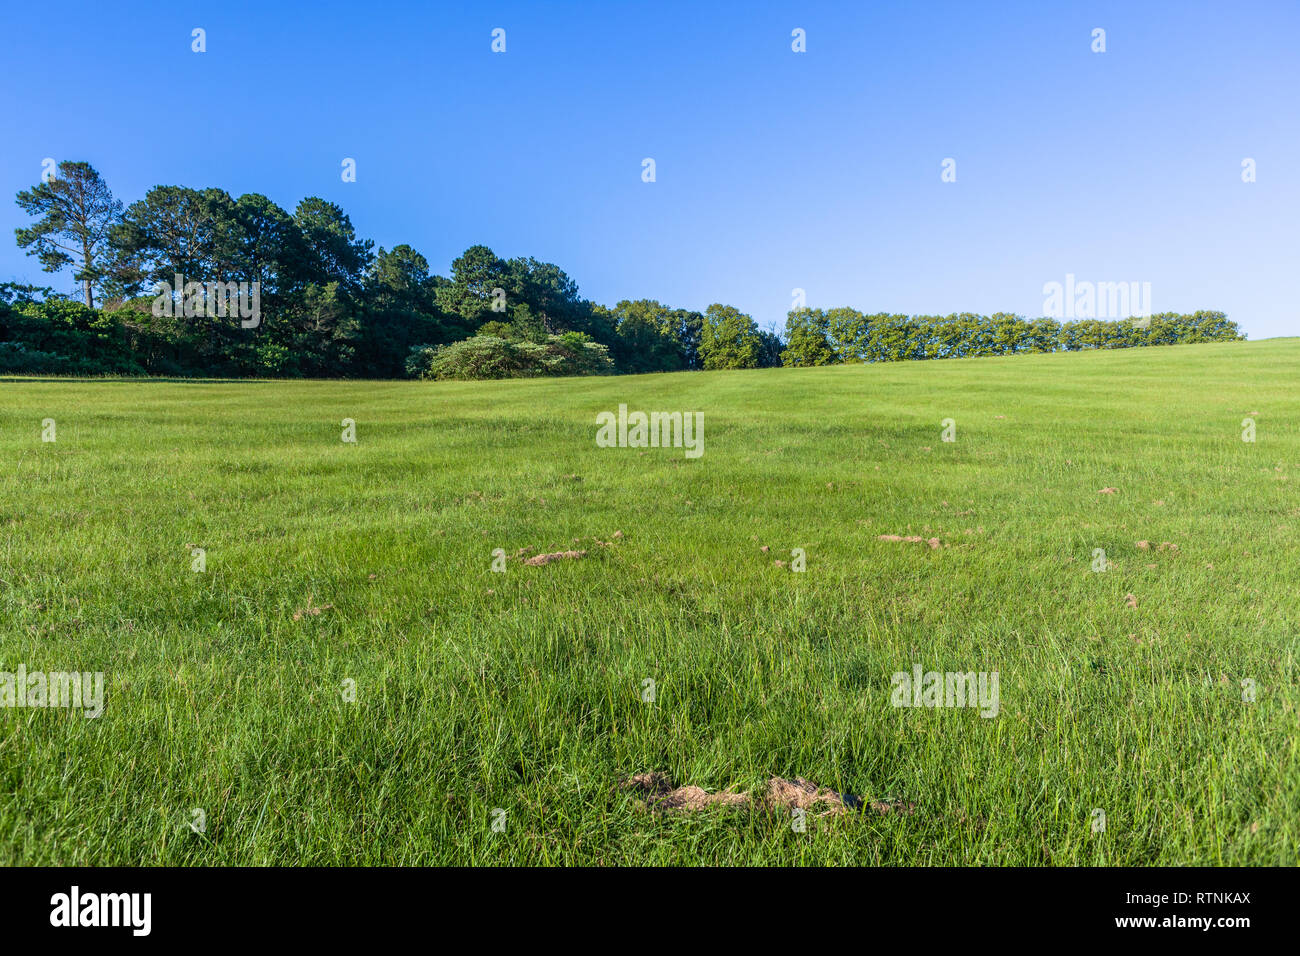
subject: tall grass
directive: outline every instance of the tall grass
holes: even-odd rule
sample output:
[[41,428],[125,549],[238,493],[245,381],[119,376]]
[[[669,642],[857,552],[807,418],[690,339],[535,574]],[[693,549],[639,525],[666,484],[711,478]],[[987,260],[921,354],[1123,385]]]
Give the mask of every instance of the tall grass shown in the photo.
[[[108,698],[101,718],[56,709],[0,709],[0,864],[834,863],[839,864],[1296,864],[1300,802],[1297,572],[1300,568],[1300,339],[948,362],[493,383],[0,381],[0,669],[104,671]],[[655,812],[618,781],[648,770],[712,790],[761,788],[769,776],[804,777],[837,791],[914,806],[912,813],[810,815],[803,833],[780,811]],[[679,449],[596,448],[595,415],[617,407],[705,413],[705,455],[692,461]],[[917,665],[936,671],[999,671],[1000,712],[890,707],[891,674]],[[522,549],[587,551],[586,557],[529,568],[514,555]],[[884,533],[939,538],[942,546],[878,540]],[[806,572],[775,565],[804,548]],[[356,420],[356,444],[341,442],[342,419]],[[495,548],[510,556],[505,574],[490,571]],[[1257,421],[1256,442],[1241,441],[1243,418]],[[57,441],[40,441],[44,418],[56,420]],[[956,442],[940,440],[944,418],[956,420]],[[1110,570],[1093,572],[1094,549],[1104,549]],[[192,571],[194,548],[206,551],[206,572]]]

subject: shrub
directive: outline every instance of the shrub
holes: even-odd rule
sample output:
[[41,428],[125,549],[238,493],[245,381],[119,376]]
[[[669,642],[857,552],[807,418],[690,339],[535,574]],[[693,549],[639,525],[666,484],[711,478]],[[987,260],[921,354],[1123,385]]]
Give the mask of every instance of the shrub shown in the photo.
[[473,380],[551,376],[606,374],[614,370],[607,346],[592,341],[583,333],[567,332],[560,335],[547,335],[545,342],[515,341],[492,335],[479,335],[444,346],[417,346],[410,351],[405,367],[408,375],[421,379],[456,380]]
[[69,370],[67,360],[62,356],[27,348],[22,342],[0,342],[0,374],[66,374]]

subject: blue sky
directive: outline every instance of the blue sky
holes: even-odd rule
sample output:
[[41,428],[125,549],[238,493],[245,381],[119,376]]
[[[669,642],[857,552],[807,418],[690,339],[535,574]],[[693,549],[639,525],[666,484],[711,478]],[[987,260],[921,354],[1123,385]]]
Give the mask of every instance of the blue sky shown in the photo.
[[[794,288],[805,289],[808,305],[918,314],[1007,311],[1042,315],[1045,282],[1149,281],[1154,311],[1225,310],[1254,339],[1300,332],[1300,2],[756,3],[272,3],[11,3],[0,14],[5,50],[0,188],[8,197],[38,181],[43,158],[89,160],[127,203],[158,183],[264,193],[289,210],[308,194],[336,200],[377,247],[410,243],[440,272],[469,244],[558,263],[595,302],[644,297],[698,310],[716,301],[737,305],[766,327],[782,325]],[[0,279],[73,288],[69,276],[51,277],[13,244],[12,229],[29,221],[9,198],[0,203]],[[207,53],[190,52],[194,27],[206,29]],[[491,53],[491,30],[506,29],[506,53]],[[340,180],[343,157],[357,160],[357,182]],[[1091,52],[1093,28],[1106,29],[1106,53]],[[807,53],[790,51],[794,28],[806,30]],[[941,182],[941,162],[956,159],[957,182]],[[1241,162],[1256,160],[1257,182],[1242,183]],[[641,182],[645,157],[656,160],[656,183]]]

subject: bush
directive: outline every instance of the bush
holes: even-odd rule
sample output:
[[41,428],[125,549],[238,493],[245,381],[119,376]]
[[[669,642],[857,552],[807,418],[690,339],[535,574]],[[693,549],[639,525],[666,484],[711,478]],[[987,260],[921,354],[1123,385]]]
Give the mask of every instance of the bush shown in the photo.
[[[22,346],[23,356],[12,348],[7,360],[11,362],[43,363],[43,371],[77,375],[144,374],[145,370],[136,360],[129,346],[126,330],[117,316],[67,299],[51,298],[41,302],[29,299],[16,301],[12,306],[6,304],[0,312],[0,341]],[[58,369],[48,367],[52,360]],[[40,355],[48,356],[41,359],[33,358]]]
[[415,378],[445,380],[472,380],[604,374],[614,371],[607,346],[592,341],[583,333],[567,332],[560,335],[547,335],[545,342],[513,341],[498,336],[482,334],[444,346],[416,346],[411,350],[405,366],[407,374]]
[[0,374],[65,374],[69,371],[67,359],[51,353],[29,349],[21,342],[0,342]]

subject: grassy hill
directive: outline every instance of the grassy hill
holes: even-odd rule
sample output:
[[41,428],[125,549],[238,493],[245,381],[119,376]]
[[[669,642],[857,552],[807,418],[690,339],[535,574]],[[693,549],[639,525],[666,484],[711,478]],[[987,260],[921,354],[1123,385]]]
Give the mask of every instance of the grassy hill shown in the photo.
[[[1299,837],[1300,338],[1253,342],[911,364],[488,383],[3,380],[0,384],[0,669],[104,671],[107,697],[99,719],[57,709],[0,709],[0,864],[538,863],[1297,864]],[[800,778],[868,801],[861,810],[808,817],[799,833],[788,809],[755,806],[672,811],[619,782],[646,772],[709,791],[764,792],[770,778]],[[624,403],[632,410],[703,412],[704,451],[596,447],[595,415]],[[999,673],[998,716],[967,708],[891,707],[892,673],[923,671]],[[569,549],[586,555],[530,567],[525,557]],[[356,443],[341,441],[343,419],[355,420]],[[494,548],[506,552],[505,573],[492,572]],[[1244,418],[1256,421],[1256,441],[1242,441]],[[955,420],[955,442],[942,441],[942,420]],[[56,441],[41,441],[45,419],[55,419]]]

